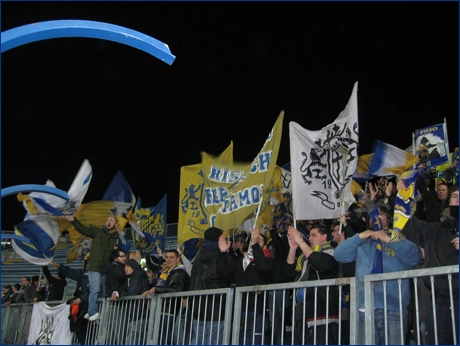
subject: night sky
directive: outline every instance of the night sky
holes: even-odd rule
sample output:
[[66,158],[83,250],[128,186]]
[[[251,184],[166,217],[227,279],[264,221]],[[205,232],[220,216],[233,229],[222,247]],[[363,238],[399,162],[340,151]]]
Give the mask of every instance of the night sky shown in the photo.
[[[90,20],[113,24],[139,31],[167,44],[176,59],[171,66],[144,52],[115,42],[85,38],[52,39],[24,45],[5,52],[1,57],[1,107],[2,188],[20,184],[43,184],[50,178],[59,189],[68,190],[84,159],[88,159],[93,169],[93,178],[84,202],[101,199],[117,170],[121,170],[144,207],[155,206],[166,193],[168,197],[167,223],[178,222],[180,167],[201,162],[201,150],[217,156],[234,140],[234,160],[251,161],[257,155],[281,110],[285,111],[282,142],[277,163],[283,165],[290,161],[288,123],[293,120],[308,130],[318,130],[332,122],[346,105],[355,81],[359,81],[358,94],[360,143],[359,154],[371,153],[373,139],[378,139],[403,149],[411,145],[413,130],[447,121],[451,152],[458,145],[459,47],[459,2],[173,2],[1,2],[1,32],[23,25],[44,21],[71,19]],[[2,230],[10,230],[24,218],[25,211],[14,195],[2,199]]]

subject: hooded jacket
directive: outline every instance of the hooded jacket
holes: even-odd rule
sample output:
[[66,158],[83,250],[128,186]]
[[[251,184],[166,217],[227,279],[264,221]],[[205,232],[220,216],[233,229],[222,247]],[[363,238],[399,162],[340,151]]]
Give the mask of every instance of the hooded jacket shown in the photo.
[[[198,252],[193,264],[192,270],[190,290],[194,291],[199,290],[209,290],[221,288],[226,288],[230,286],[235,277],[234,266],[235,261],[229,253],[221,253],[217,243],[212,241],[206,240]],[[194,306],[193,318],[203,321],[206,315],[206,321],[222,321],[225,313],[225,298],[220,295],[212,295],[210,290],[208,297],[201,297],[197,299],[191,299],[191,306]],[[218,256],[220,261],[228,264],[224,266],[224,270],[220,271],[217,268]],[[193,305],[193,300],[196,303]],[[222,301],[222,304],[217,303]],[[219,316],[219,309],[221,313]]]
[[101,273],[102,274],[107,266],[110,262],[110,255],[113,249],[116,248],[119,241],[118,236],[118,232],[109,232],[106,227],[86,226],[82,224],[75,218],[71,223],[79,233],[93,239],[92,241],[90,255],[87,264],[87,270]]
[[[442,222],[434,222],[428,223],[413,217],[406,224],[402,231],[406,238],[424,249],[426,260],[423,268],[429,268],[459,264],[458,253],[451,241],[458,236],[458,219],[450,218]],[[450,305],[449,285],[447,275],[435,277],[434,284],[436,301],[445,305]],[[458,274],[452,274],[452,286],[454,303],[458,304]],[[428,289],[431,289],[430,277],[423,277],[424,282]]]

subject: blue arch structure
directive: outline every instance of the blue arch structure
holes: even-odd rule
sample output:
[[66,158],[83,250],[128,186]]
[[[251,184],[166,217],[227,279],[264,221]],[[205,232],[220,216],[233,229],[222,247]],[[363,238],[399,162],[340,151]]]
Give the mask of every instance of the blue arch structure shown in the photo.
[[[2,32],[1,37],[1,53],[5,52],[11,49],[25,44],[48,39],[70,37],[83,37],[104,39],[128,45],[142,50],[148,53],[170,65],[174,62],[175,56],[171,54],[169,47],[164,43],[137,31],[123,27],[107,23],[93,21],[77,20],[56,20],[25,25]],[[1,198],[15,193],[35,191],[49,193],[68,200],[68,196],[66,192],[52,187],[41,185],[15,185],[1,190]]]
[[[124,44],[144,51],[150,54],[171,66],[176,57],[172,55],[168,45],[147,35],[137,31],[123,27],[107,23],[93,21],[77,20],[57,20],[30,24],[11,29],[1,33],[1,53],[5,52],[11,49],[25,44],[48,39],[71,37],[82,37],[104,39]],[[41,185],[26,184],[9,187],[1,190],[1,198],[13,194],[32,191],[43,192],[58,196],[66,200],[70,199],[65,191],[52,187]],[[14,235],[2,235],[1,238],[12,238],[25,241],[29,241],[27,238]]]
[[172,55],[168,45],[162,42],[140,32],[120,26],[102,22],[81,20],[56,20],[25,25],[2,32],[1,37],[1,53],[5,52],[11,49],[25,44],[43,40],[55,38],[76,37],[98,38],[113,41],[137,48],[150,54],[168,64],[171,65],[176,57]]
[[69,201],[68,193],[64,191],[50,186],[31,184],[23,184],[5,188],[1,190],[1,196],[2,198],[9,195],[16,194],[22,192],[41,192],[51,194],[62,198]]

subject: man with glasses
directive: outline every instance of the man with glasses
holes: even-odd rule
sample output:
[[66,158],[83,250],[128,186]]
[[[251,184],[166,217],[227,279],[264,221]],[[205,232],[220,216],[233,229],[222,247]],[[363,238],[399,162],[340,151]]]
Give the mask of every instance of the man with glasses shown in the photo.
[[117,291],[121,292],[127,277],[124,269],[127,258],[126,254],[123,250],[119,249],[114,249],[111,254],[111,263],[107,267],[105,271],[105,297],[111,297],[113,292]]

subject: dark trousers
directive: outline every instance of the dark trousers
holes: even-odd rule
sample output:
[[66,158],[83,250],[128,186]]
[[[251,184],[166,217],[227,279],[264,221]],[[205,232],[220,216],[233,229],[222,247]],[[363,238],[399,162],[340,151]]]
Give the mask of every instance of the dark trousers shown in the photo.
[[[452,324],[451,311],[450,306],[441,304],[439,303],[435,303],[436,311],[436,323],[438,340],[438,344],[444,344],[453,345],[453,331]],[[428,344],[435,344],[434,325],[433,313],[429,313],[427,321],[426,342]],[[454,304],[454,312],[456,331],[456,340],[457,344],[459,343],[458,334],[458,304]]]

